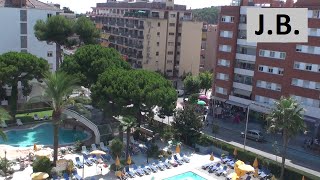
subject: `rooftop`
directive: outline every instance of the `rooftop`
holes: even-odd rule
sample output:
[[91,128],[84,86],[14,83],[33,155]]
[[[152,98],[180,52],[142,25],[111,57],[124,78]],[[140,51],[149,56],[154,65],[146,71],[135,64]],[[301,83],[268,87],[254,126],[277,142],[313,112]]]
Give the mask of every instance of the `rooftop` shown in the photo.
[[[160,2],[136,2],[132,3],[126,2],[111,2],[107,3],[97,3],[96,7],[99,8],[131,8],[148,9],[166,9],[166,3]],[[174,9],[172,10],[183,10],[181,11],[187,10],[185,5],[174,5]]]
[[[39,9],[49,10],[53,10],[60,11],[60,9],[54,5],[53,4],[49,4],[41,2],[37,0],[4,0],[0,0],[0,7],[5,7],[20,8],[20,2],[22,3],[22,8]],[[18,7],[16,4],[16,3],[19,3]]]

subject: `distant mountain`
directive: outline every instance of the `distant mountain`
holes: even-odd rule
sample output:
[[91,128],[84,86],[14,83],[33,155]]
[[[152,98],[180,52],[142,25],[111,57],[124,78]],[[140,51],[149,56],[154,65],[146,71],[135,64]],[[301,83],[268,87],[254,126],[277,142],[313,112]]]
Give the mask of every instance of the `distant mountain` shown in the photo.
[[196,9],[192,10],[193,12],[194,17],[196,20],[206,22],[210,24],[216,24],[218,23],[219,9],[220,8],[216,7],[213,6],[208,8]]

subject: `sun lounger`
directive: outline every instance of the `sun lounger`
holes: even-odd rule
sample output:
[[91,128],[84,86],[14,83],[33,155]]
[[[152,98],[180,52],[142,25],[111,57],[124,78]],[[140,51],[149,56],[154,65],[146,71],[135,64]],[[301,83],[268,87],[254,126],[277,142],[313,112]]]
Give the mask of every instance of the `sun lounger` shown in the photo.
[[209,173],[212,173],[216,171],[221,165],[219,162],[218,164],[217,164],[209,169]]
[[101,156],[105,162],[105,160],[109,162],[110,162],[112,158],[110,155],[101,155]]
[[180,158],[179,160],[175,154],[174,156],[173,156],[175,161],[180,165],[184,164],[183,163],[183,162]]
[[42,118],[45,120],[49,120],[49,117],[50,116],[46,115]]
[[102,151],[109,152],[109,149],[105,146],[103,142],[100,142],[100,148]]
[[247,176],[245,180],[251,180],[251,176]]
[[23,124],[19,118],[18,120],[17,118],[16,123],[18,126],[22,126]]
[[81,176],[79,176],[79,175],[76,170],[75,172],[74,170],[73,175],[77,180],[83,180]]
[[165,166],[161,164],[157,161],[156,160],[153,164],[154,166],[158,168],[162,171],[165,169]]
[[81,153],[86,155],[90,154],[89,153],[86,148],[86,146],[82,146],[82,150]]
[[187,163],[191,162],[190,161],[190,159],[184,155],[185,154],[180,153],[180,156],[183,161]]
[[201,168],[205,170],[211,166],[211,167],[216,164],[212,162],[210,163],[204,165],[203,164]]
[[148,175],[151,174],[151,170],[147,168],[143,165],[141,165],[141,169],[145,172],[144,173]]
[[161,163],[168,169],[169,169],[173,166],[164,160],[159,162]]
[[69,180],[69,176],[68,173],[63,173],[63,177],[65,180]]
[[0,125],[3,129],[4,128],[8,127],[6,123],[4,122],[6,121],[2,121]]
[[216,171],[216,175],[219,176],[220,176],[224,173],[223,172],[227,170],[227,166],[224,166],[224,167]]
[[139,168],[134,164],[132,166],[135,172],[135,174],[140,175],[138,176],[143,176],[144,174],[143,170]]
[[130,171],[129,167],[127,165],[125,168],[125,175],[130,177],[131,178],[135,178],[135,176],[136,176],[134,172]]
[[93,165],[93,162],[90,160],[89,159],[87,155],[83,155],[84,160],[85,164],[89,166]]
[[99,159],[96,155],[92,155],[91,158],[95,163],[96,163],[100,162],[98,161]]
[[222,163],[226,163],[233,160],[231,159],[233,158],[225,156],[224,158],[221,158]]
[[150,167],[152,171],[153,173],[154,171],[154,173],[158,171],[158,168],[154,166],[151,164],[149,164],[148,167]]
[[91,144],[92,151],[93,150],[97,150],[96,144]]
[[81,162],[79,157],[75,157],[76,163],[75,162],[76,167],[81,168],[83,168],[83,163]]
[[173,167],[177,167],[179,164],[174,160],[170,157],[169,156],[168,161]]

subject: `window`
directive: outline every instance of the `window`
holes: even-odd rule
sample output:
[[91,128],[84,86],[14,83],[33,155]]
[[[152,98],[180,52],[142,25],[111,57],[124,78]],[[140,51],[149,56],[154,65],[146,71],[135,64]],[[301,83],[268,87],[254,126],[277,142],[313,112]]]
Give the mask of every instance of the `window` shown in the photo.
[[272,83],[268,82],[266,84],[266,89],[271,89],[272,85]]
[[27,21],[27,11],[25,10],[20,10],[20,21]]
[[284,71],[283,69],[279,69],[278,72],[279,75],[283,75]]
[[221,22],[226,22],[226,16],[222,16],[221,18]]
[[53,56],[53,52],[52,51],[48,51],[47,53],[47,57],[52,57]]
[[263,71],[264,69],[264,67],[263,66],[259,66],[259,71]]
[[273,51],[270,52],[270,57],[275,57],[275,52]]
[[158,21],[158,27],[162,26],[161,25],[160,21],[159,23]]
[[167,70],[167,73],[172,73],[174,71],[171,70]]
[[175,18],[176,16],[176,14],[170,14],[171,19],[172,18]]
[[295,62],[294,65],[294,69],[299,69],[300,67],[300,63],[299,62]]
[[260,56],[264,57],[265,55],[265,50],[260,50],[259,55]]
[[268,72],[271,73],[273,73],[273,68],[268,68]]
[[305,70],[307,70],[311,71],[312,69],[312,65],[311,64],[307,64],[305,68]]
[[51,63],[49,63],[49,67],[52,71],[53,67],[53,64]]
[[179,46],[181,46],[181,43],[179,42],[176,44]]
[[309,88],[310,82],[311,81],[303,80],[303,87],[305,88]]
[[27,36],[21,36],[21,40],[20,38],[21,42],[21,48],[27,48]]
[[168,60],[167,62],[168,64],[172,64],[173,61],[172,60]]
[[175,23],[169,23],[169,26],[174,27],[175,25]]
[[168,42],[169,47],[170,46],[174,46],[174,42]]
[[170,32],[169,35],[174,36],[174,33]]
[[20,23],[20,30],[21,34],[27,34],[27,23]]
[[180,53],[181,52],[177,51],[177,55],[180,55]]
[[302,46],[300,45],[296,45],[296,52],[301,52],[302,50]]
[[168,55],[173,55],[173,51],[168,51]]
[[320,10],[313,10],[312,14],[312,18],[320,18]]
[[284,52],[280,52],[280,59],[285,59],[286,57],[286,53]]
[[181,36],[181,33],[178,33],[178,36]]
[[51,16],[53,15],[49,13],[48,15],[47,13],[47,18],[53,17]]
[[234,22],[234,17],[232,16],[230,20],[230,22]]
[[157,42],[157,46],[161,45],[159,44],[161,43]]
[[159,56],[159,52],[156,52],[156,56]]
[[160,36],[160,32],[157,32],[157,36]]

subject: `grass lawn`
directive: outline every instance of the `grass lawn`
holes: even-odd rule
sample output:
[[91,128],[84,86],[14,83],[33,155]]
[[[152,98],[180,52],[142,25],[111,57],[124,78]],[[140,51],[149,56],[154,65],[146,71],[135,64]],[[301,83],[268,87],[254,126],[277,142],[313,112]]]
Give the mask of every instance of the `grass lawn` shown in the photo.
[[19,114],[16,115],[16,119],[21,119],[21,120],[23,123],[28,122],[30,122],[35,121],[33,117],[34,117],[35,114],[37,114],[39,118],[43,118],[46,115],[50,117],[52,114],[52,110],[48,110],[46,111],[41,111],[29,113],[25,113]]

